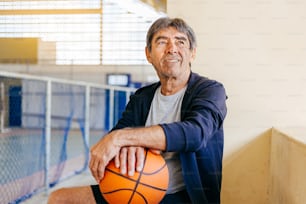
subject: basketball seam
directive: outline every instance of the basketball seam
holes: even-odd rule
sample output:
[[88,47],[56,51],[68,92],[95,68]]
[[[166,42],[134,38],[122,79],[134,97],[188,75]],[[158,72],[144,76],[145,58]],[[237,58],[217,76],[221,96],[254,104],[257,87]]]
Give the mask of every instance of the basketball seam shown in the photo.
[[159,172],[164,168],[165,168],[166,164],[165,162],[164,165],[160,168],[153,172],[149,173],[143,172],[144,175],[153,175]]
[[[136,183],[137,181],[137,180],[127,177],[126,177],[121,174],[117,172],[107,168],[106,171],[110,171],[109,172],[121,177],[123,177],[125,179],[132,181]],[[159,188],[155,186],[150,185],[142,182],[139,182],[139,184],[144,186],[152,188],[158,190],[162,191],[166,191],[168,189]],[[151,175],[151,173],[142,173],[145,175]],[[164,164],[164,166],[160,169],[158,170],[160,170],[166,166],[166,164]]]
[[[136,181],[133,192],[128,202],[129,203],[130,203],[134,195],[138,185],[139,185],[140,179],[143,173],[143,168],[142,170],[139,174],[138,179]],[[146,150],[145,158],[144,161],[144,165],[146,163],[148,152],[148,150]]]
[[[111,191],[102,193],[104,194],[108,194],[115,193],[115,192],[127,190],[128,191],[133,191],[134,194],[135,192],[135,191],[131,189],[125,188],[120,188],[122,189],[118,189]],[[145,196],[140,193],[136,191],[137,194],[142,197],[146,204],[148,203],[148,202]]]

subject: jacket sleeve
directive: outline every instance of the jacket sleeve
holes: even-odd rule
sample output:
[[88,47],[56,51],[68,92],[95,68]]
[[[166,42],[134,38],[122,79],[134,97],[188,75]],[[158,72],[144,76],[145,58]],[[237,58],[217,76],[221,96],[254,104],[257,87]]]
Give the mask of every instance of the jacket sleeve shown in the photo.
[[209,140],[214,136],[216,132],[222,128],[223,122],[226,115],[226,94],[223,85],[215,81],[207,80],[201,80],[190,88],[187,89],[184,98],[182,105],[181,121],[167,124],[161,124],[161,126],[164,130],[166,137],[166,151],[177,151],[194,152],[201,148],[205,147]]

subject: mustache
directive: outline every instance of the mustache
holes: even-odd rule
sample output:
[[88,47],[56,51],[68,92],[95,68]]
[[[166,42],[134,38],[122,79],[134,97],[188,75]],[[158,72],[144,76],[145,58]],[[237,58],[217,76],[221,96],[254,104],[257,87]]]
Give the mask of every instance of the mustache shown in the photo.
[[164,61],[175,60],[179,60],[177,61],[181,60],[181,57],[178,55],[168,55],[164,57],[163,59]]

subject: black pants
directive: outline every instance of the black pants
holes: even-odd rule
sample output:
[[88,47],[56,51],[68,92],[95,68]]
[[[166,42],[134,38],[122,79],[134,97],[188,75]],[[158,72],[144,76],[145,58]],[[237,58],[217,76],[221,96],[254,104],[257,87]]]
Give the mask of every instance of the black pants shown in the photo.
[[[160,203],[163,204],[186,204],[191,203],[188,194],[186,190],[172,194],[168,194],[164,197]],[[107,204],[107,202],[103,197],[98,185],[92,185],[91,187],[97,204]]]

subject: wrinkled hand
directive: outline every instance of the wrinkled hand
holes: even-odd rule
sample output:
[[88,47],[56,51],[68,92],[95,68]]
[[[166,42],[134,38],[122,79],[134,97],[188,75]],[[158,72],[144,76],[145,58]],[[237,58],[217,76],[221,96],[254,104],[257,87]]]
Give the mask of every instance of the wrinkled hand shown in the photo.
[[119,154],[120,148],[120,146],[116,145],[114,141],[113,140],[112,133],[110,133],[102,138],[101,140],[92,147],[90,152],[91,158],[89,163],[89,167],[93,176],[98,183],[102,180],[104,176],[105,168],[108,164],[115,156]]
[[128,176],[133,176],[135,172],[135,170],[139,172],[143,169],[144,164],[144,160],[145,156],[144,149],[143,147],[124,147],[120,149],[120,153],[115,157],[115,166],[118,168],[120,168],[120,172],[123,174],[128,174]]
[[[116,156],[114,162],[115,162],[115,166],[120,169],[121,174],[128,174],[128,176],[133,176],[135,172],[135,169],[138,173],[139,172],[143,169],[144,165],[145,155],[145,148],[141,147],[137,147],[131,146],[133,147],[124,147],[120,149],[120,153]],[[161,154],[161,150],[150,149],[149,151],[153,153],[154,154]]]

